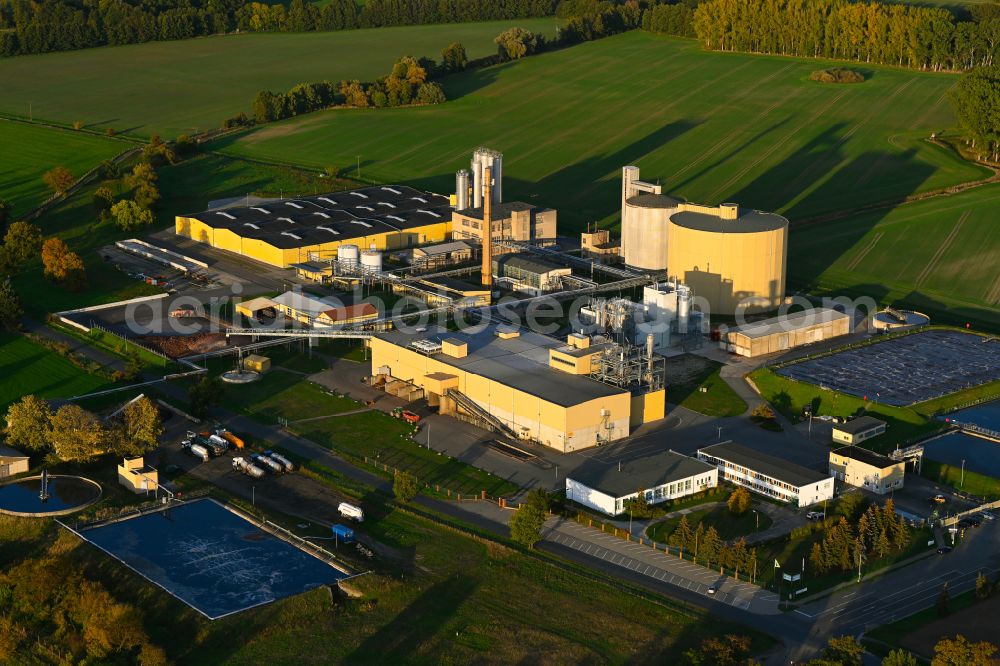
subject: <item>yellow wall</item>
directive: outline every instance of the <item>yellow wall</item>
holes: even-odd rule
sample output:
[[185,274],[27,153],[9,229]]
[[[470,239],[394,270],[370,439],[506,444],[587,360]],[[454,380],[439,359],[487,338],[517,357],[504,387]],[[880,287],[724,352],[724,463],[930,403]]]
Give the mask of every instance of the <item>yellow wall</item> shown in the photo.
[[[561,451],[567,451],[590,447],[596,444],[598,436],[615,440],[628,436],[631,407],[630,395],[626,392],[599,398],[568,407],[561,406],[487,378],[444,363],[436,359],[378,338],[372,338],[370,343],[373,375],[383,366],[388,367],[391,376],[431,390],[433,382],[427,381],[427,375],[437,372],[458,376],[457,389],[502,421],[511,426],[513,430]],[[608,413],[602,417],[602,410]]]
[[769,231],[750,233],[716,233],[697,230],[670,223],[667,244],[667,270],[693,289],[694,294],[709,301],[713,313],[734,314],[739,301],[753,298],[755,305],[747,311],[773,310],[780,305],[785,294],[785,272],[787,253],[787,227]]
[[175,234],[272,265],[285,268],[291,264],[309,260],[312,253],[322,259],[335,257],[338,248],[343,244],[354,244],[363,249],[374,248],[380,250],[397,250],[421,244],[446,241],[450,233],[450,221],[441,221],[398,232],[388,232],[290,249],[280,249],[260,240],[244,238],[229,229],[214,229],[195,218],[176,216],[175,221]]
[[631,412],[630,427],[634,428],[646,423],[662,419],[665,415],[665,389],[638,395],[632,396],[631,401]]
[[[882,495],[895,487],[899,487],[905,476],[905,463],[901,461],[891,467],[885,468],[879,468],[834,452],[830,452],[829,459],[830,473],[852,486],[865,488]],[[900,481],[900,485],[895,484]]]

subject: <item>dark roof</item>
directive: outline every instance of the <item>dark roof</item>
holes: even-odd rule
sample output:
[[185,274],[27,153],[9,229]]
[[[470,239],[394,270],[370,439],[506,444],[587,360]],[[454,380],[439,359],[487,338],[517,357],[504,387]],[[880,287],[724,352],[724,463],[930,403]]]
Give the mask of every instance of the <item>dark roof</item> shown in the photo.
[[[547,210],[545,209],[528,203],[517,201],[503,202],[492,206],[491,214],[494,222],[505,219],[511,216],[513,212],[536,211]],[[483,207],[472,207],[456,211],[461,215],[472,218],[483,219]]]
[[661,209],[676,208],[681,202],[681,200],[662,194],[643,193],[634,195],[626,200],[626,204],[644,208],[663,208]]
[[396,232],[450,220],[452,211],[447,197],[397,185],[386,185],[291,199],[281,199],[211,210],[183,216],[196,219],[215,229],[228,229],[244,238],[260,240],[278,248],[287,249],[323,243],[342,241],[383,233]]
[[328,263],[306,261],[308,262],[303,262],[290,264],[290,267],[308,272],[323,272],[332,270],[332,266]]
[[726,460],[735,464],[798,487],[824,480],[831,477],[826,473],[822,473],[800,466],[777,457],[761,453],[749,448],[729,441],[699,449],[698,453]]
[[456,358],[443,353],[434,353],[433,359],[473,374],[485,377],[560,406],[567,407],[598,398],[623,394],[624,390],[586,377],[567,373],[549,367],[549,352],[551,348],[563,346],[563,342],[523,329],[518,337],[504,339],[497,336],[497,331],[502,325],[492,324],[481,330],[474,329],[454,331],[439,328],[420,333],[397,330],[378,334],[379,337],[404,348],[419,340],[431,340],[439,342],[447,338],[467,343],[467,357]]
[[515,268],[524,271],[541,274],[547,273],[555,270],[564,269],[568,267],[541,259],[529,254],[523,253],[516,253],[514,254],[506,254],[494,257],[493,262],[495,267],[501,270],[506,267]]
[[711,464],[671,451],[665,451],[653,455],[622,462],[620,470],[617,462],[607,463],[594,459],[589,460],[568,475],[572,480],[612,497],[618,498],[634,494],[640,490],[645,490],[708,472],[714,468]]
[[691,229],[719,233],[756,233],[776,230],[782,228],[787,228],[789,220],[777,214],[748,209],[740,208],[737,219],[730,220],[722,218],[716,215],[691,211],[681,211],[670,216],[671,222],[678,226]]
[[850,420],[842,424],[834,424],[832,429],[842,432],[853,435],[866,431],[881,425],[885,425],[886,422],[870,416],[861,416]]
[[893,467],[901,462],[863,448],[852,446],[844,446],[833,451],[832,453],[865,463],[876,468],[883,469]]

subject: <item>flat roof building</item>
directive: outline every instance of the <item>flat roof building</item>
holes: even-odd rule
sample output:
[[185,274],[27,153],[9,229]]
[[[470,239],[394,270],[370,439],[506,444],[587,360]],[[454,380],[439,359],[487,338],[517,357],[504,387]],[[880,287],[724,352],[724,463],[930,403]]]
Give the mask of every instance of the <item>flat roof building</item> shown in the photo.
[[145,464],[143,456],[132,458],[124,458],[122,463],[117,466],[119,483],[135,493],[147,492],[151,490],[155,491],[158,484],[158,471],[154,468]]
[[733,442],[728,441],[700,449],[697,453],[699,459],[717,466],[725,480],[763,495],[804,507],[833,497],[835,481],[831,475],[820,473],[777,457],[761,453]]
[[29,471],[29,457],[14,449],[0,445],[0,478],[12,476]]
[[502,283],[506,283],[512,289],[534,294],[540,294],[560,288],[561,284],[561,278],[572,274],[571,268],[547,261],[526,253],[517,253],[498,256],[494,258],[492,263],[494,276]]
[[[494,240],[503,239],[530,242],[549,242],[555,240],[557,228],[557,211],[553,209],[516,201],[496,203],[491,208],[493,234]],[[451,217],[451,226],[452,238],[456,240],[472,240],[482,242],[483,206],[454,210]]]
[[846,446],[829,452],[829,472],[837,479],[854,486],[882,495],[903,487],[905,475],[905,461],[897,460],[854,446]]
[[626,437],[634,424],[663,418],[663,392],[633,396],[628,390],[596,381],[587,376],[566,372],[549,364],[552,350],[567,347],[565,343],[543,335],[502,325],[492,324],[483,328],[455,331],[439,328],[418,332],[395,331],[383,333],[371,339],[372,376],[390,383],[397,380],[422,388],[430,404],[444,414],[463,414],[502,426],[507,435],[532,440],[564,452],[573,451]]
[[847,421],[841,424],[834,424],[832,428],[832,442],[850,445],[854,445],[882,434],[886,431],[887,425],[885,421],[870,416],[864,415]]
[[344,244],[352,244],[366,249],[393,250],[446,240],[450,232],[452,211],[447,197],[399,185],[386,185],[291,199],[256,200],[245,206],[238,199],[227,207],[176,216],[175,234],[278,267],[336,258],[338,248]]
[[426,269],[470,261],[474,258],[475,253],[471,245],[464,241],[459,240],[435,245],[415,248],[407,252],[409,262],[415,267]]
[[625,502],[643,492],[648,503],[653,504],[690,495],[714,487],[718,484],[718,471],[716,467],[696,459],[670,451],[615,464],[592,460],[572,472],[566,479],[566,499],[611,516],[620,515],[625,509]]
[[815,308],[742,325],[722,332],[719,345],[721,349],[746,357],[752,357],[784,351],[797,347],[848,334],[851,330],[851,316],[829,308]]

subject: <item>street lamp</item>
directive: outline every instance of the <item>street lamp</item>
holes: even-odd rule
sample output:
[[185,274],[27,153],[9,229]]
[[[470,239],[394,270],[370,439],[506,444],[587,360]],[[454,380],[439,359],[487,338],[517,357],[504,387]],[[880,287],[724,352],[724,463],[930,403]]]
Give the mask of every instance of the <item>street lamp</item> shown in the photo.
[[755,534],[759,529],[759,514],[757,510],[752,509],[752,511],[755,515],[756,523],[755,530]]
[[722,426],[719,426],[717,427],[718,431],[718,441],[721,441],[721,436]]
[[961,471],[961,475],[960,488],[964,488],[964,469],[966,460],[962,459]]

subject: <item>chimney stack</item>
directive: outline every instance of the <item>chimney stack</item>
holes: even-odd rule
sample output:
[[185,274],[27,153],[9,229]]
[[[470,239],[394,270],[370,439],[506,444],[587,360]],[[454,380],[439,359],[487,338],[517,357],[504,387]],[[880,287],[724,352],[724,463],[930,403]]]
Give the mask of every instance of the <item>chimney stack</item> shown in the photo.
[[486,166],[483,171],[483,212],[482,235],[482,286],[492,289],[493,284],[492,263],[492,170],[490,166]]

